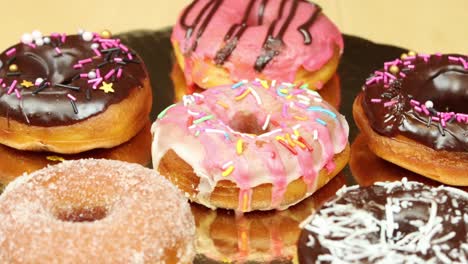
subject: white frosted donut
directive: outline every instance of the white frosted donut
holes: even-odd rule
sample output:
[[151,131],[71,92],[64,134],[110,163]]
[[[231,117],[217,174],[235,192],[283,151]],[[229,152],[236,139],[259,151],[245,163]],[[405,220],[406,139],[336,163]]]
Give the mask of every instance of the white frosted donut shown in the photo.
[[200,94],[185,96],[184,101],[170,107],[161,113],[152,128],[154,139],[152,148],[153,158],[153,166],[164,176],[168,178],[187,194],[191,200],[209,207],[236,209],[244,212],[256,210],[285,209],[309,196],[335,176],[345,165],[349,157],[348,138],[349,127],[344,117],[337,112],[332,106],[323,100],[317,92],[307,89],[307,84],[299,87],[292,84],[269,82],[258,80],[251,82],[243,81],[234,85],[226,85],[212,88]]
[[31,174],[22,176],[10,184],[0,198],[0,263],[187,263],[191,263],[195,253],[193,244],[195,231],[194,220],[187,201],[175,187],[156,173],[140,166],[117,161],[101,160],[77,160],[49,167]]

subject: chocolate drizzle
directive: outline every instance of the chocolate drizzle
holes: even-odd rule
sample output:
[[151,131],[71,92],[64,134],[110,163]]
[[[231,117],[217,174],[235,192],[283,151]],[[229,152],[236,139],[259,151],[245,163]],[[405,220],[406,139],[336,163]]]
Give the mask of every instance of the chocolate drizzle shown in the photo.
[[[307,1],[301,0],[281,0],[278,15],[270,25],[261,50],[259,55],[256,60],[254,67],[256,71],[260,72],[279,54],[284,45],[283,38],[296,14],[300,2],[311,4]],[[261,0],[257,7],[257,13],[256,24],[249,25],[248,21],[254,10],[255,5],[259,0],[250,0],[243,13],[241,22],[231,25],[224,38],[225,43],[216,53],[214,60],[216,64],[221,65],[227,61],[236,48],[240,40],[246,31],[250,26],[258,26],[263,25],[265,17],[265,11],[269,2],[268,0]],[[187,19],[189,15],[200,1],[195,0],[186,8],[181,17],[181,26],[186,32],[186,43],[190,43],[192,37],[194,32],[198,27],[197,33],[190,47],[185,49],[185,54],[187,55],[196,50],[200,39],[203,35],[208,25],[217,11],[223,3],[223,0],[208,0],[201,10],[196,16],[192,24],[187,24]],[[316,21],[322,10],[319,6],[314,4],[316,8],[315,12],[311,15],[310,19],[296,29],[304,36],[304,45],[310,45],[312,42],[312,37],[309,29]],[[285,20],[275,35],[276,28],[283,19],[286,7],[290,2],[289,12]]]
[[322,10],[322,8],[318,5],[316,5],[317,8],[308,21],[299,27],[298,28],[298,29],[302,34],[304,38],[304,43],[305,45],[309,45],[312,44],[312,36],[309,31],[309,28],[314,24]]
[[[16,48],[15,63],[22,75],[12,77],[8,75],[8,64],[0,69],[0,78],[6,86],[0,89],[0,116],[26,124],[45,127],[71,125],[89,118],[105,111],[110,105],[118,103],[125,99],[135,89],[142,86],[144,81],[147,77],[144,66],[137,64],[138,60],[134,59],[129,62],[123,62],[124,66],[120,77],[113,82],[114,93],[105,93],[99,89],[100,85],[93,89],[87,78],[80,78],[80,73],[85,74],[98,68],[97,66],[105,61],[109,62],[99,69],[104,81],[108,83],[112,82],[112,77],[106,80],[104,76],[114,69],[114,79],[117,72],[116,64],[113,60],[120,54],[128,55],[119,48],[114,51],[110,51],[108,59],[104,57],[105,51],[101,50],[103,57],[97,56],[91,47],[93,42],[84,41],[81,36],[67,36],[64,43],[51,36],[51,44],[36,47],[20,43],[14,46]],[[41,83],[28,88],[21,86],[21,81],[35,82],[38,77],[44,79]],[[79,68],[73,68],[80,61],[88,58],[92,58],[91,62],[85,63]],[[18,84],[13,88],[18,92],[19,96],[14,92],[9,93],[9,88],[16,79]],[[7,61],[8,56],[5,52],[0,55],[0,61]],[[56,46],[60,46],[61,55],[57,57]],[[68,95],[77,100],[71,100]]]
[[[468,100],[468,66],[461,62],[468,60],[468,56],[456,55],[434,55],[430,56],[421,56],[393,63],[402,70],[393,81],[388,72],[384,69],[376,73],[387,75],[387,83],[380,77],[373,75],[365,87],[362,105],[373,129],[380,134],[391,137],[401,134],[436,150],[468,152],[468,138],[464,135],[468,129],[468,108],[466,104]],[[396,103],[384,105],[392,100]],[[429,101],[430,107],[426,107],[425,103]],[[453,58],[462,58],[459,62]],[[380,98],[383,103],[376,103]]]

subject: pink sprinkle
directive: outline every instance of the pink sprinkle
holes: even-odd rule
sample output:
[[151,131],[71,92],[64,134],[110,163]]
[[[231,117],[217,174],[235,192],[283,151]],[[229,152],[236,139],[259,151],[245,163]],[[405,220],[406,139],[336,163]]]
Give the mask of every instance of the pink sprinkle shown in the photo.
[[375,82],[376,80],[376,78],[374,77],[370,79],[366,82],[366,84],[367,86]]
[[305,93],[305,90],[301,89],[296,89],[292,91],[291,94],[296,95]]
[[458,57],[448,56],[449,61],[453,61],[458,62],[459,60],[459,58]]
[[97,89],[97,86],[101,83],[103,79],[102,78],[98,78],[94,85],[93,84],[93,89]]
[[468,64],[466,60],[460,57],[461,58],[459,58],[462,63],[464,67],[464,69],[468,69]]
[[3,88],[6,88],[6,84],[4,82],[2,85]]
[[246,87],[242,87],[242,89],[241,87],[235,96],[237,97],[241,95],[246,91]]
[[430,112],[428,111],[426,106],[425,105],[421,105],[421,107],[423,111],[426,115],[430,115]]
[[114,62],[121,62],[124,61],[120,58],[114,58]]
[[405,78],[406,76],[407,75],[402,72],[399,73],[400,77]]
[[414,106],[414,108],[417,112],[421,113],[419,112],[423,112],[422,111],[421,107],[417,106]]
[[385,75],[389,77],[390,78],[395,80],[397,78],[395,76],[387,72],[385,72]]
[[81,73],[80,76],[80,78],[88,78],[88,74],[84,73]]
[[412,61],[416,59],[416,57],[414,56],[409,56],[404,59],[404,60],[408,61]]
[[16,87],[16,86],[18,82],[17,80],[14,80],[10,86],[8,91],[7,94],[10,95]]
[[446,121],[443,119],[440,120],[442,127],[446,127]]
[[411,99],[410,102],[411,105],[415,106],[419,106],[420,104],[420,102],[413,99]]
[[84,65],[83,64],[91,63],[92,61],[92,59],[91,58],[87,58],[87,59],[80,60],[79,63],[80,64]]
[[94,53],[99,57],[103,56],[102,55],[101,52],[97,49],[93,49]]
[[9,58],[10,57],[16,53],[16,48],[12,48],[6,52],[6,54]]
[[410,61],[405,61],[403,64],[406,66],[412,64],[412,62]]
[[383,100],[381,99],[375,98],[370,100],[372,101],[370,102],[375,103],[379,103]]
[[19,89],[15,89],[15,93],[17,98],[20,99],[21,99],[21,95],[18,90]]
[[67,35],[64,33],[61,35],[61,42],[64,43],[66,42]]
[[416,67],[413,65],[408,65],[409,70],[410,69],[414,69]]
[[439,122],[440,120],[440,118],[433,116],[430,118],[434,121]]
[[31,43],[27,44],[28,46],[34,49],[37,47],[34,43]]
[[438,52],[434,54],[436,55],[434,56],[441,57],[442,57],[442,53]]
[[374,74],[377,75],[382,76],[385,74],[383,72],[379,71],[375,71]]
[[129,50],[125,45],[121,44],[120,43],[119,47],[126,52],[130,51]]
[[3,79],[1,77],[0,79],[0,84],[4,83],[3,82]]
[[115,72],[115,69],[113,69],[109,71],[105,76],[105,80],[106,80],[110,79]]
[[123,68],[119,68],[117,72],[117,78],[121,78],[123,70],[121,69]]
[[129,60],[133,60],[133,55],[130,53],[128,53],[127,56]]
[[384,103],[384,107],[390,107],[398,103],[397,101],[392,101],[394,100]]
[[55,47],[55,50],[58,55],[61,55],[62,53],[61,49],[59,47]]
[[98,70],[97,68],[96,73],[97,78],[101,78],[101,72],[99,68]]
[[73,101],[76,101],[77,100],[76,97],[72,96],[74,95],[68,94],[67,93],[67,97]]
[[107,43],[103,42],[101,42],[101,47],[104,49],[108,49],[109,47],[109,45]]
[[96,79],[91,79],[87,81],[88,84],[95,83],[99,81],[101,79],[102,81],[102,78],[94,78]]
[[51,37],[56,38],[60,37],[60,34],[58,33],[53,33],[52,32]]
[[80,69],[84,66],[81,64],[76,64],[72,67],[75,69]]
[[387,84],[388,82],[388,76],[386,75],[384,75],[383,80],[384,78],[384,83]]

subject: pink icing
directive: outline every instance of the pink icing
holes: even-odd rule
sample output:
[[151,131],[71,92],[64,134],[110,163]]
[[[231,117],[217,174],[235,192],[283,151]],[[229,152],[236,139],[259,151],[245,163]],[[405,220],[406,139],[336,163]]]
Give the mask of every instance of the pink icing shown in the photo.
[[[330,170],[334,166],[331,162],[334,156],[346,148],[349,129],[346,120],[331,106],[320,98],[318,93],[289,84],[283,84],[272,87],[268,85],[264,87],[257,82],[247,83],[242,82],[235,85],[216,87],[199,94],[185,96],[183,101],[169,108],[161,114],[153,126],[154,141],[153,146],[153,165],[157,168],[160,160],[168,150],[172,149],[192,167],[201,180],[198,190],[203,197],[208,197],[218,181],[227,180],[236,183],[240,190],[239,199],[239,211],[250,211],[251,189],[262,184],[272,184],[273,188],[271,209],[279,208],[288,184],[295,180],[302,178],[309,188],[309,196],[316,190],[318,172],[325,167]],[[231,165],[234,169],[227,175],[222,176]],[[288,113],[281,113],[284,105],[288,106]],[[238,149],[239,139],[242,143],[242,149]],[[302,106],[297,106],[298,100],[302,100]],[[308,146],[299,143],[302,138]]]
[[[262,72],[265,78],[294,82],[297,71],[302,67],[309,71],[316,71],[329,61],[333,54],[335,46],[343,51],[343,41],[340,31],[322,12],[308,30],[312,38],[311,44],[305,45],[303,34],[297,29],[309,20],[317,10],[317,6],[306,1],[298,1],[299,6],[285,33],[283,40],[284,44],[279,55],[270,62]],[[278,17],[278,13],[282,0],[271,0],[266,3],[263,24],[258,26],[257,17],[259,10],[262,1],[255,1],[253,10],[247,22],[248,26],[245,32],[239,40],[236,48],[224,65],[229,71],[233,81],[238,81],[242,79],[253,79],[259,75],[254,69],[255,61],[260,54],[271,23]],[[241,22],[250,0],[238,0],[236,1],[223,1],[212,17],[199,41],[195,51],[186,54],[186,65],[185,71],[187,82],[191,85],[192,75],[192,59],[214,59],[218,50],[224,45],[224,38],[231,25]],[[185,38],[187,31],[181,24],[181,17],[175,26],[171,39],[181,47],[182,51],[188,51],[196,38],[198,27],[194,31],[190,39]],[[189,24],[193,22],[206,4],[213,0],[199,0],[188,14],[185,21]],[[277,24],[277,31],[285,22],[294,0],[285,0],[286,2],[283,15]]]

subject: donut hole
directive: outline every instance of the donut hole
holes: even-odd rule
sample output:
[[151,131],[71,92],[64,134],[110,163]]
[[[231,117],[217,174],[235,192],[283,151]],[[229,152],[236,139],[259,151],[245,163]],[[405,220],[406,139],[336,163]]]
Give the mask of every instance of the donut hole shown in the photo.
[[73,208],[58,210],[56,214],[56,218],[62,221],[67,222],[92,222],[100,220],[105,218],[108,214],[107,209],[101,205],[96,207],[87,207]]
[[236,112],[233,117],[229,122],[228,124],[232,129],[241,133],[249,134],[260,135],[269,131],[269,127],[265,130],[262,129],[262,125],[259,121],[256,115],[253,113],[246,112],[240,111],[241,112]]

